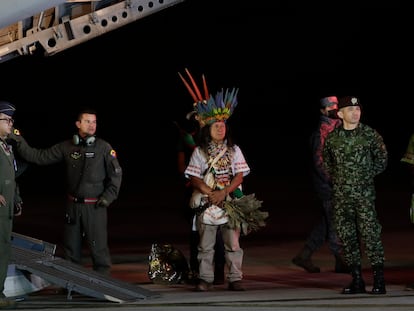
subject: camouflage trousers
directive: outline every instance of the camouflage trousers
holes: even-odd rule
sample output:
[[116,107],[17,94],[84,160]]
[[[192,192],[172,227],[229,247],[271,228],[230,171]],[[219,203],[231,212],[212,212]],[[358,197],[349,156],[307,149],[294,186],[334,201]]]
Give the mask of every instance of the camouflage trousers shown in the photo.
[[364,248],[366,254],[369,260],[371,265],[382,265],[384,262],[384,250],[381,238],[382,227],[378,220],[375,205],[375,200],[368,196],[358,196],[354,194],[345,196],[338,196],[334,198],[334,222],[338,236],[342,240],[343,244],[344,258],[348,265],[361,265],[362,249]]

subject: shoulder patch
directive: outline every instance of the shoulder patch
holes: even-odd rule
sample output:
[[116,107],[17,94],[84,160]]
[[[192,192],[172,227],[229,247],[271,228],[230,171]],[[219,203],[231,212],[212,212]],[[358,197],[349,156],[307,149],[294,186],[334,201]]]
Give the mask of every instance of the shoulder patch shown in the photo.
[[113,158],[117,158],[117,155],[115,150],[113,148],[110,152],[110,154]]

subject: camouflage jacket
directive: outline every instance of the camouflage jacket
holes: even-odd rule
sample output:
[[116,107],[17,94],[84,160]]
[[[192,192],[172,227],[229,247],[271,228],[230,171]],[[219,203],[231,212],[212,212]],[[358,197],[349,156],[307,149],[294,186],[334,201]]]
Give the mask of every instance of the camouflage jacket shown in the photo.
[[332,131],[327,137],[323,151],[324,165],[333,182],[334,192],[351,192],[368,190],[374,192],[373,188],[374,184],[374,177],[382,172],[386,169],[388,161],[388,155],[386,147],[380,134],[375,130],[361,122],[355,130],[346,130],[341,126]]

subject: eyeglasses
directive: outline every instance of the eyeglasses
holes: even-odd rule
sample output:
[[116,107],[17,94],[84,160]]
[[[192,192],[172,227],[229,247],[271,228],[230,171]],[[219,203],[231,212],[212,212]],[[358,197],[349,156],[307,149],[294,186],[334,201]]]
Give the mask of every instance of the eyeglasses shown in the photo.
[[3,118],[1,119],[0,120],[1,121],[6,121],[10,124],[13,124],[14,123],[14,119],[10,118]]

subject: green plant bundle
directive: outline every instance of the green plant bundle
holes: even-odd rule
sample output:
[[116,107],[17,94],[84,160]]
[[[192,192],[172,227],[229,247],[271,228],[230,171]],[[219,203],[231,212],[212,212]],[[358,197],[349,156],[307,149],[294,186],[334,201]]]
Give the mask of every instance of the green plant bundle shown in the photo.
[[248,194],[250,195],[245,195],[238,199],[234,199],[230,201],[224,201],[223,207],[226,211],[229,217],[229,221],[227,225],[231,228],[241,228],[242,234],[246,235],[253,231],[257,231],[262,227],[267,226],[265,221],[268,217],[270,213],[260,210],[263,202],[257,199],[254,194]]

